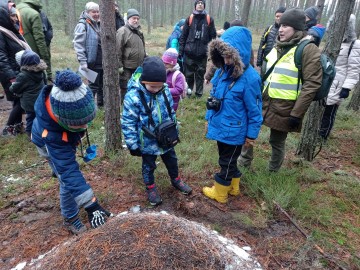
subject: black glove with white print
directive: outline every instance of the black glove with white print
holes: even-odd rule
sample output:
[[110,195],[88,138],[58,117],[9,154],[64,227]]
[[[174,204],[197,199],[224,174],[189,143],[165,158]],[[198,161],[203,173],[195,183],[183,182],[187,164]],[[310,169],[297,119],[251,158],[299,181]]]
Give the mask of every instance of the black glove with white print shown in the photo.
[[88,215],[89,222],[92,228],[96,228],[100,226],[105,224],[105,223],[108,218],[113,216],[113,214],[104,209],[99,205],[97,201],[96,201],[88,207],[84,209],[87,211]]

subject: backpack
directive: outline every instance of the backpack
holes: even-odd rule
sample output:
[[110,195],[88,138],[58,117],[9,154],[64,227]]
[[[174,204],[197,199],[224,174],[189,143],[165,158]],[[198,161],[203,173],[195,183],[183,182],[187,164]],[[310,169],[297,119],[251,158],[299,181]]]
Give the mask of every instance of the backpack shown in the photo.
[[[336,73],[335,65],[331,59],[325,54],[321,53],[320,59],[322,70],[323,75],[320,89],[317,92],[313,100],[314,101],[322,100],[327,97],[332,83],[335,77]],[[299,84],[302,79],[302,56],[304,47],[312,41],[308,40],[303,40],[305,41],[300,42],[295,51],[294,57],[295,65],[298,69],[298,83],[297,90],[299,90]]]
[[50,46],[51,41],[53,37],[53,29],[51,24],[48,18],[44,12],[42,11],[41,10],[40,14],[42,22],[44,36],[45,36],[46,45],[49,46]]
[[[184,87],[182,92],[181,94],[181,98],[184,99],[186,97],[187,93],[188,85],[184,76],[183,77],[184,83]],[[184,75],[180,72],[182,71],[176,70],[172,76],[172,85],[174,88],[177,76],[181,74],[182,75]]]
[[[194,14],[191,14],[189,18],[189,26],[191,26],[193,20]],[[211,20],[210,19],[210,15],[208,14],[206,14],[206,18],[208,26],[210,25]]]

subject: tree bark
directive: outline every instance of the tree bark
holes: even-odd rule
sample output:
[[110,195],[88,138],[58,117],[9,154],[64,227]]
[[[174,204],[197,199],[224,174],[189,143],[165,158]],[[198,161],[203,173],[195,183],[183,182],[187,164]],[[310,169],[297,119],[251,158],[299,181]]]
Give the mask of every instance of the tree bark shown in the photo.
[[312,6],[315,6],[316,2],[316,0],[307,0],[305,6],[304,10],[305,9],[308,8]]
[[242,16],[241,20],[242,20],[244,26],[247,27],[248,21],[251,5],[252,0],[245,0],[244,2]]
[[347,109],[351,109],[355,111],[359,111],[360,107],[360,82],[358,82],[355,88],[354,88],[352,96],[350,101],[347,107]]
[[65,23],[65,34],[69,36],[73,36],[73,32],[77,23],[77,17],[75,13],[75,0],[65,0],[64,3],[65,7],[67,7],[63,10],[66,10],[65,15],[66,18]]
[[[296,154],[311,162],[316,156],[316,149],[321,141],[318,134],[321,119],[325,108],[318,102],[312,102],[309,108],[302,131],[300,141],[297,149]],[[334,16],[334,20],[329,27],[329,35],[323,52],[328,55],[333,61],[335,63],[341,47],[342,39],[347,24],[355,3],[355,0],[343,0],[338,2]]]
[[326,0],[319,0],[317,4],[317,6],[319,10],[318,19],[318,23],[320,23],[324,7],[325,1]]
[[121,139],[120,116],[120,94],[118,68],[118,58],[116,53],[116,38],[115,15],[114,1],[100,0],[100,14],[102,14],[101,27],[102,62],[104,74],[103,77],[103,82],[105,117],[105,128],[106,132],[105,151],[106,153],[121,150]]
[[234,5],[234,9],[235,13],[234,16],[235,14],[235,19],[239,20],[240,18],[240,4],[239,0],[235,0]]

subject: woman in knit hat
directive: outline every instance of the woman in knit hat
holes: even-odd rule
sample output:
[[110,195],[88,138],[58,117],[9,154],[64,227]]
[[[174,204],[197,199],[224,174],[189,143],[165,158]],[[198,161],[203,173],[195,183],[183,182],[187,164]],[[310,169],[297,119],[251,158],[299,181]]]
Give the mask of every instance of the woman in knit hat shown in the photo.
[[320,62],[320,50],[316,45],[311,43],[306,46],[303,51],[302,58],[301,82],[298,84],[298,70],[294,62],[294,53],[299,42],[306,37],[305,24],[305,14],[303,10],[298,8],[293,8],[285,11],[280,20],[280,27],[275,46],[266,57],[267,63],[266,70],[267,70],[263,91],[263,115],[264,119],[263,124],[270,128],[270,137],[269,142],[272,148],[272,153],[269,164],[269,171],[277,172],[282,165],[285,155],[285,142],[289,132],[300,132],[303,118],[321,85],[322,77],[322,70]]
[[25,131],[29,138],[30,138],[33,121],[35,117],[34,105],[37,98],[41,90],[46,83],[46,73],[43,71],[46,71],[47,67],[46,63],[40,59],[39,55],[34,52],[30,50],[19,51],[15,56],[16,60],[18,64],[21,68],[20,73],[17,74],[15,82],[10,86],[10,91],[20,98],[21,106],[26,113],[26,126]]
[[53,85],[45,86],[42,90],[35,104],[36,117],[33,123],[32,132],[32,141],[36,146],[40,155],[48,160],[50,166],[59,179],[60,189],[60,205],[65,227],[74,234],[78,234],[85,231],[86,227],[82,222],[78,214],[79,208],[84,207],[88,215],[88,219],[91,226],[93,228],[103,225],[112,214],[101,207],[96,198],[91,187],[86,181],[80,170],[78,162],[76,160],[76,151],[77,145],[81,144],[81,138],[86,130],[89,123],[95,118],[96,112],[96,108],[91,90],[86,85],[82,83],[81,78],[77,74],[70,70],[66,70],[56,73],[56,78]]
[[160,146],[158,139],[150,134],[155,132],[155,128],[160,124],[169,121],[176,124],[176,118],[175,111],[172,109],[173,103],[172,97],[166,83],[166,71],[163,61],[158,57],[146,57],[142,66],[137,69],[129,82],[129,89],[125,96],[124,105],[121,122],[124,138],[131,155],[142,157],[142,174],[148,199],[151,205],[155,206],[161,204],[162,200],[156,187],[155,183],[154,172],[156,168],[156,162],[157,156],[160,156],[166,166],[172,185],[181,192],[186,195],[190,194],[192,190],[181,178],[179,174],[177,158],[174,146]]
[[174,102],[173,107],[176,113],[178,106],[181,97],[186,95],[187,85],[185,77],[181,71],[179,66],[177,62],[178,56],[178,52],[173,48],[169,48],[163,53],[162,59],[165,65],[167,74],[166,81],[168,86]]

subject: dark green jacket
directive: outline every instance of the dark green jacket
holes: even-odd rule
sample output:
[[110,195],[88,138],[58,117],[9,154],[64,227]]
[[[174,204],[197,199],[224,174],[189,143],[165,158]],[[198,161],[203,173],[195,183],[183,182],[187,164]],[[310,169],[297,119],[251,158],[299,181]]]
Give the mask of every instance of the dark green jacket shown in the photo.
[[33,51],[37,53],[40,57],[40,58],[44,60],[48,67],[47,72],[48,77],[51,78],[51,74],[50,53],[49,49],[46,45],[45,36],[43,31],[43,27],[40,12],[42,5],[40,4],[40,0],[24,0],[16,7],[20,14],[21,23],[23,31],[23,35],[25,39]]

